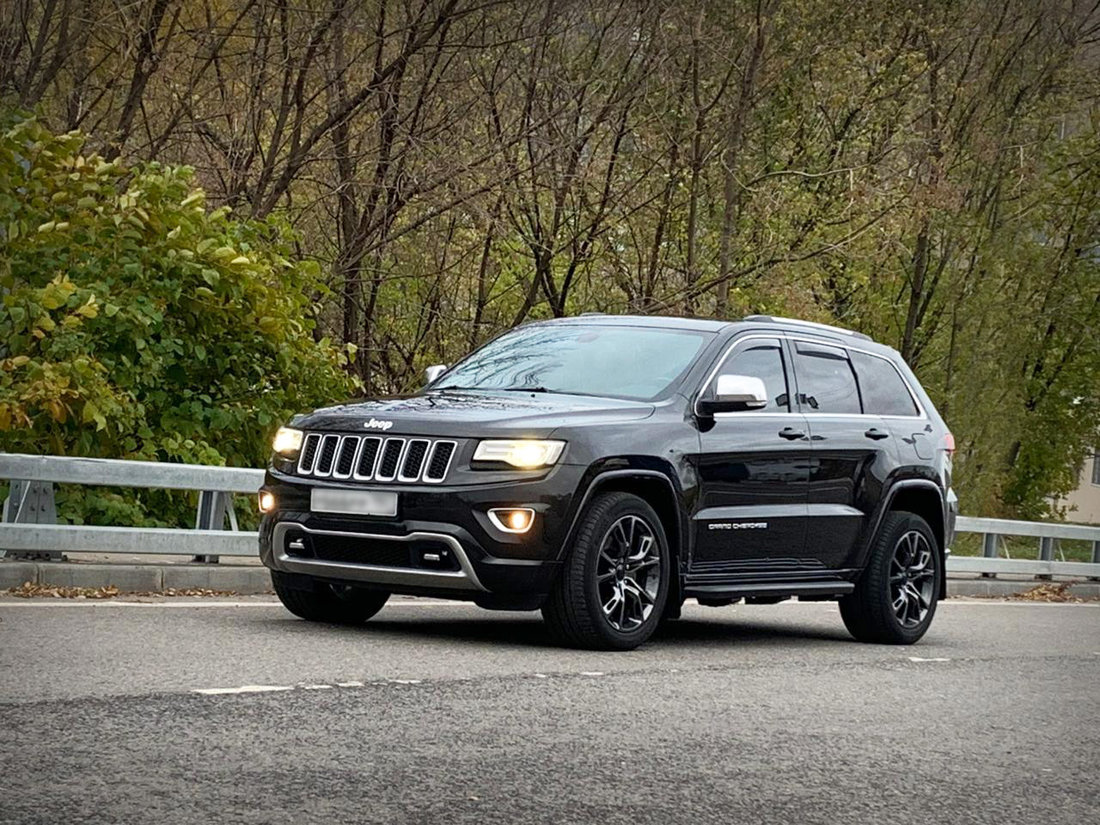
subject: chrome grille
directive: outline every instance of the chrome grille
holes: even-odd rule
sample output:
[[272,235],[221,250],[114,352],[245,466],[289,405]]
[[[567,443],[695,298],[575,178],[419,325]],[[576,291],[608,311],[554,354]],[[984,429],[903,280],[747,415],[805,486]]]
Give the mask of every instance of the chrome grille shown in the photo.
[[456,441],[415,438],[343,435],[310,433],[305,437],[296,470],[299,475],[320,478],[330,477],[339,480],[415,483],[440,483],[445,480],[452,459],[457,449]]

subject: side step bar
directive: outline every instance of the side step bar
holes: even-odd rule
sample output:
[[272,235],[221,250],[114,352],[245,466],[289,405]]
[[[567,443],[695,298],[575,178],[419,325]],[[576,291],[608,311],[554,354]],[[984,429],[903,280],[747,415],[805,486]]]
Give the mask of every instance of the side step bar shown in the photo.
[[683,592],[686,597],[709,599],[734,599],[750,597],[793,596],[841,596],[853,592],[855,586],[853,582],[841,581],[827,582],[771,582],[763,584],[693,585],[688,585]]

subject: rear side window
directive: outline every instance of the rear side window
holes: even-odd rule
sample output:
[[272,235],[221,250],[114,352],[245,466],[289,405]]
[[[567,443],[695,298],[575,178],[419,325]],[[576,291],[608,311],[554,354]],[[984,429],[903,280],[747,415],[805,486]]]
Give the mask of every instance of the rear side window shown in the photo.
[[824,345],[795,342],[795,366],[800,404],[803,412],[812,413],[859,414],[861,410],[860,398],[856,380],[846,353],[843,349]]
[[880,415],[903,416],[918,416],[919,411],[906,385],[895,367],[885,359],[853,351],[850,356],[858,378],[865,412]]
[[[768,412],[789,412],[789,400],[781,348],[778,339],[764,339],[750,344],[735,352],[721,367],[718,375],[742,375],[756,377],[763,381],[767,390],[768,400],[767,406],[759,411]],[[709,392],[714,393],[713,383]]]

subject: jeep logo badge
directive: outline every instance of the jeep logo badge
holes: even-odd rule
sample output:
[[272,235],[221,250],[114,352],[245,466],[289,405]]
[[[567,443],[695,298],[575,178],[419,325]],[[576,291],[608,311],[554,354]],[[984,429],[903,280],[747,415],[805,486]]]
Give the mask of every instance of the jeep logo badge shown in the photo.
[[369,429],[378,429],[384,431],[388,431],[393,425],[393,421],[383,420],[379,420],[372,417],[367,421],[363,423],[362,427]]

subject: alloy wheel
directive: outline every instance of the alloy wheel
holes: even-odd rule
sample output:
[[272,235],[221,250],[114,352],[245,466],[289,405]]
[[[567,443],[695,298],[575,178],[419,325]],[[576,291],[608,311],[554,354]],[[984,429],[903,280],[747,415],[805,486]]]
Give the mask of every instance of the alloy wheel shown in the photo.
[[890,595],[893,610],[900,624],[906,628],[917,627],[924,621],[935,597],[936,572],[935,565],[935,555],[927,538],[919,531],[908,531],[901,536],[896,543],[890,569]]
[[620,632],[630,632],[641,626],[651,615],[659,594],[662,573],[660,550],[654,531],[643,518],[633,515],[626,515],[614,522],[605,534],[601,543],[596,566],[597,589],[604,614],[611,627]]

